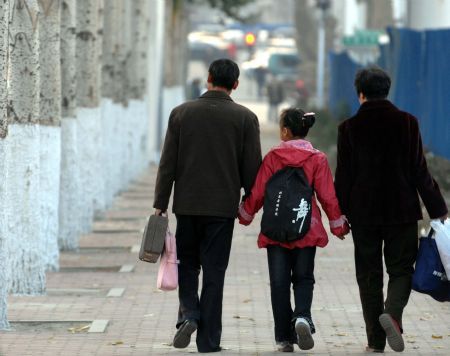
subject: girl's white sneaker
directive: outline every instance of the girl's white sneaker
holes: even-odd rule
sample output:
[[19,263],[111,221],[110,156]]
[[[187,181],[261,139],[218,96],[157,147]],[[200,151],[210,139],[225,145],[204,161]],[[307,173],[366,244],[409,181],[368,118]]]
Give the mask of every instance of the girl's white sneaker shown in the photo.
[[300,349],[304,350],[308,350],[313,348],[314,346],[314,342],[311,331],[311,328],[307,320],[304,318],[300,317],[296,319],[295,325],[295,329],[298,336],[298,344]]

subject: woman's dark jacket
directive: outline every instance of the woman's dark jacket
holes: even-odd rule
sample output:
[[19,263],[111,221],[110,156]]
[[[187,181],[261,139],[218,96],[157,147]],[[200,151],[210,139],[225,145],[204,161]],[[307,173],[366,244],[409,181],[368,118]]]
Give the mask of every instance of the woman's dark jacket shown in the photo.
[[154,208],[163,210],[167,209],[173,184],[175,184],[174,191],[173,211],[177,214],[227,217],[236,218],[242,188],[249,194],[261,162],[261,153],[259,125],[256,115],[248,109],[234,102],[229,95],[220,91],[208,91],[196,100],[187,102],[173,109],[170,116],[156,182]]
[[398,110],[389,100],[376,100],[363,103],[355,116],[345,121],[339,126],[338,139],[338,158],[335,179],[336,192],[342,210],[352,224],[369,225],[385,225],[411,223],[421,219],[422,215],[419,199],[419,194],[431,218],[443,217],[447,212],[446,204],[441,194],[438,185],[429,173],[423,151],[422,142],[417,119],[408,113]]

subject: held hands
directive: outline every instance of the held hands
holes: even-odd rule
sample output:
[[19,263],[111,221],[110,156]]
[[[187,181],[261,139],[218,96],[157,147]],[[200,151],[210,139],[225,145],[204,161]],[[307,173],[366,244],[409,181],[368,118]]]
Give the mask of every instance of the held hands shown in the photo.
[[339,229],[339,231],[337,231],[333,232],[335,236],[341,240],[344,240],[346,235],[350,232],[350,226],[346,220],[345,223]]

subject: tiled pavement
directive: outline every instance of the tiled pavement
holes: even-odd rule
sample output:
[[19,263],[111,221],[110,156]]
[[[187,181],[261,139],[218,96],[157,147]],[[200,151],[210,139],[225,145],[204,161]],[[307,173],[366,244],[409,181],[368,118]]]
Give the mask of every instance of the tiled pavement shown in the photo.
[[[183,351],[170,348],[177,312],[177,292],[161,292],[156,289],[156,276],[158,266],[138,261],[136,249],[147,214],[151,211],[151,207],[156,168],[152,167],[130,186],[128,191],[119,196],[101,221],[96,222],[94,232],[82,237],[79,253],[63,253],[61,257],[61,272],[48,273],[48,295],[30,297],[10,296],[9,301],[9,316],[14,330],[0,333],[0,356],[23,355],[159,355],[170,354],[179,355],[196,352],[195,342]],[[267,267],[265,251],[256,248],[257,222],[249,227],[236,226],[231,258],[226,280],[223,320],[222,355],[275,355]],[[316,263],[316,283],[313,307],[313,317],[317,327],[314,349],[309,352],[295,351],[307,355],[361,355],[365,342],[365,333],[354,274],[352,238],[340,241],[331,237],[329,246],[317,252]],[[425,296],[414,293],[405,313],[404,325],[406,344],[405,355],[450,355],[450,304],[440,304]],[[87,332],[92,320],[109,320],[106,329],[103,333]],[[116,297],[106,296],[112,288],[123,288],[123,295]],[[130,272],[117,272],[125,264],[135,268]],[[112,291],[121,295],[121,289]],[[172,215],[171,224],[174,229],[174,219]]]

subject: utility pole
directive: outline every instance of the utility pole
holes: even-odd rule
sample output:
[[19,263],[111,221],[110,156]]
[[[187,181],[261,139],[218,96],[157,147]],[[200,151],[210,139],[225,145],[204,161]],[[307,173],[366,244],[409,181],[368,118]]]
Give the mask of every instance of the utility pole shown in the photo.
[[317,103],[316,104],[318,109],[324,109],[324,84],[325,62],[325,23],[326,11],[330,6],[330,0],[316,0],[316,6],[319,10],[318,29],[318,41],[317,48],[318,52],[317,59],[318,57],[317,70],[317,91],[316,95],[317,99]]

